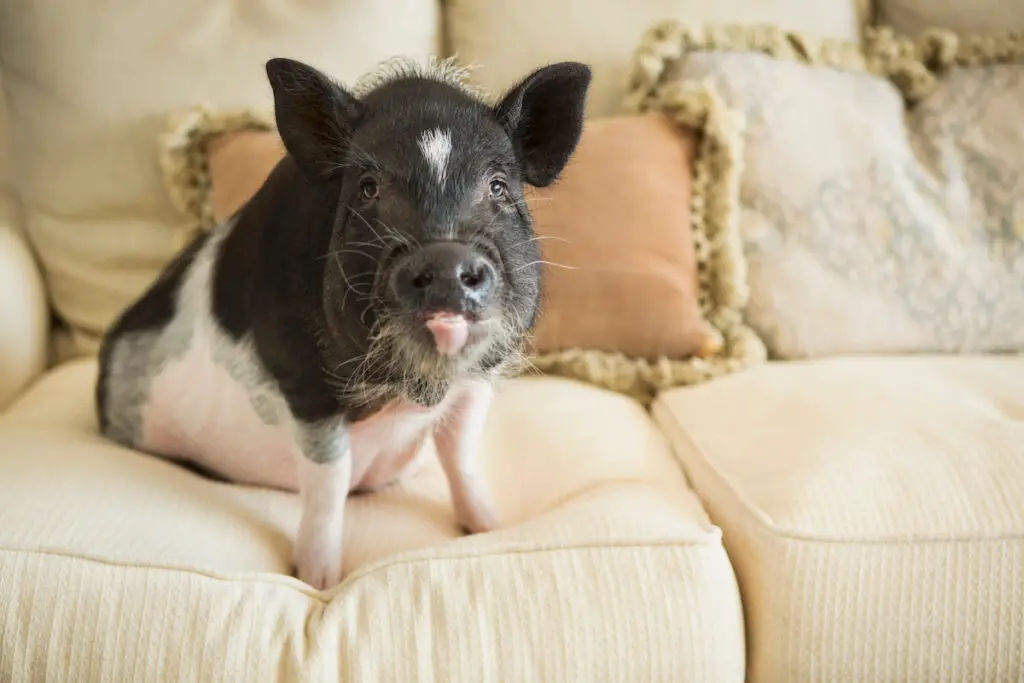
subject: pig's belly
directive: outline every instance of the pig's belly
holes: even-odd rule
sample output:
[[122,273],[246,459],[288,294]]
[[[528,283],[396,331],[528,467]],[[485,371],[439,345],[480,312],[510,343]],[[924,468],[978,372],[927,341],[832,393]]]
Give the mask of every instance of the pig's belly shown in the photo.
[[147,402],[142,411],[142,427],[141,448],[171,458],[191,461],[234,482],[294,490],[298,487],[295,458],[298,451],[293,422],[277,405],[275,419],[266,421],[257,414],[246,388],[233,378],[223,366],[216,364],[205,354],[193,348],[185,357],[169,363],[152,381]]
[[[264,401],[260,413],[274,417],[269,422],[261,417],[254,407],[248,390],[233,378],[224,367],[213,362],[206,353],[193,347],[183,359],[170,362],[152,381],[147,402],[142,412],[141,448],[170,458],[190,461],[235,482],[297,491],[296,458],[299,452],[294,423],[282,396],[276,394]],[[373,472],[375,481],[392,480],[417,464],[409,449],[423,445],[444,405],[432,410],[412,407],[390,406],[369,418],[351,426],[349,432],[352,462],[351,489],[359,488],[368,473]]]

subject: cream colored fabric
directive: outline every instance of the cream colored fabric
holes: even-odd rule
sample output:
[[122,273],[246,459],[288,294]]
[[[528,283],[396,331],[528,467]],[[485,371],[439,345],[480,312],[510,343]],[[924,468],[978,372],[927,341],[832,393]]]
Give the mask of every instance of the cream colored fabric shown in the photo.
[[18,180],[27,208],[27,228],[42,260],[56,311],[74,327],[74,353],[90,353],[115,315],[148,285],[181,243],[184,219],[170,204],[157,160],[157,141],[171,112],[198,103],[229,107],[270,107],[271,95],[262,66],[268,57],[288,56],[309,61],[348,82],[397,52],[422,59],[439,49],[439,12],[434,0],[391,0],[363,3],[341,0],[300,3],[277,0],[180,0],[162,3],[38,0],[0,3],[0,51]]
[[612,114],[620,111],[630,59],[643,32],[657,21],[673,18],[693,23],[730,22],[748,24],[768,23],[825,36],[854,39],[859,36],[861,6],[853,0],[720,0],[711,3],[701,0],[638,0],[631,2],[594,2],[586,0],[522,0],[503,4],[497,11],[492,0],[447,0],[445,18],[447,49],[463,61],[479,65],[473,77],[481,87],[497,92],[508,88],[532,69],[544,63],[568,59],[588,62],[595,70],[586,112],[592,116]]
[[17,195],[10,189],[13,173],[9,162],[10,144],[7,122],[6,108],[0,101],[0,411],[4,410],[23,388],[43,370],[47,360],[49,317],[45,288],[38,265],[22,231],[21,207]]
[[1019,123],[1024,104],[1024,63],[947,69],[927,97],[905,112],[901,92],[886,79],[868,74],[807,65],[754,52],[693,52],[673,61],[662,78],[667,88],[674,82],[711,82],[727,102],[746,116],[739,219],[747,262],[750,299],[744,316],[776,357],[790,359],[854,352],[986,352],[1024,349],[1024,134]]
[[961,33],[998,34],[1008,31],[1024,31],[1024,3],[1018,0],[919,0],[876,0],[876,22],[889,25],[901,33],[916,36],[933,27],[947,28]]
[[1024,639],[1024,357],[845,357],[793,363],[772,363],[700,386],[665,393],[653,411],[723,536],[741,586],[747,625],[750,681],[922,681],[1020,681]]
[[288,575],[291,541],[299,511],[296,495],[213,482],[167,462],[110,445],[97,435],[91,404],[95,365],[85,360],[55,370],[19,401],[0,423],[0,681],[38,681],[307,681],[479,683],[483,681],[742,681],[745,655],[739,593],[717,529],[710,524],[661,436],[640,406],[623,397],[560,378],[512,380],[499,391],[486,436],[487,471],[507,527],[487,535],[462,537],[456,528],[443,476],[433,456],[419,474],[396,489],[351,500],[346,518],[346,580],[338,589],[319,594]]
[[4,410],[30,381],[37,377],[44,368],[47,360],[49,315],[42,278],[35,261],[22,234],[0,213],[0,411]]

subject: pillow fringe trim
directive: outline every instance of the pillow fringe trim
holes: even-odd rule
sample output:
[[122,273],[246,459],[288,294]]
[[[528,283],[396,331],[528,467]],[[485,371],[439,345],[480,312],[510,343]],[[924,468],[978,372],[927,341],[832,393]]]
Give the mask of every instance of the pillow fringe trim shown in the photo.
[[1024,61],[1024,32],[1017,31],[998,34],[961,35],[949,29],[933,28],[926,30],[916,39],[901,35],[888,26],[869,26],[864,29],[863,44],[838,38],[824,38],[788,30],[769,24],[744,25],[736,24],[689,24],[676,20],[665,20],[656,24],[645,32],[634,55],[627,81],[627,107],[633,107],[650,97],[667,80],[671,63],[681,58],[688,52],[756,52],[775,58],[809,65],[870,73],[890,80],[901,92],[907,103],[911,105],[928,96],[944,73],[954,67],[972,67]]
[[272,112],[263,112],[251,109],[219,110],[197,106],[177,113],[171,117],[169,129],[160,137],[158,157],[172,204],[187,217],[188,221],[177,234],[180,249],[200,231],[213,229],[215,222],[211,201],[212,185],[209,163],[209,143],[219,136],[244,131],[271,131],[276,129]]

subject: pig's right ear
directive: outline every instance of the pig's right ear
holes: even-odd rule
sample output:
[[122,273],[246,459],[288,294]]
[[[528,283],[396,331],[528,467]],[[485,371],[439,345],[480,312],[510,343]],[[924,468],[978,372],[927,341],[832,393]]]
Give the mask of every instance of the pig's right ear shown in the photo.
[[301,171],[311,180],[324,179],[340,168],[353,128],[361,113],[361,104],[353,95],[314,67],[295,60],[284,58],[272,58],[266,64],[267,77],[273,90],[276,124],[286,150],[295,160]]

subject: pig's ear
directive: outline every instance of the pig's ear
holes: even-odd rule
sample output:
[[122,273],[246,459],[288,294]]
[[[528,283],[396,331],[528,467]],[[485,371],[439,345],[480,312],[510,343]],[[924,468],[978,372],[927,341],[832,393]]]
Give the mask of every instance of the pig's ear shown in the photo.
[[324,178],[340,168],[350,137],[352,128],[360,116],[361,106],[356,98],[317,69],[301,62],[285,58],[272,58],[266,64],[266,71],[273,93],[277,128],[285,147],[305,175],[312,180]]
[[524,179],[533,186],[546,187],[556,180],[576,147],[582,131],[585,101],[591,78],[591,70],[587,65],[576,62],[563,62],[539,68],[509,91],[495,107],[495,115],[508,131],[524,169]]

